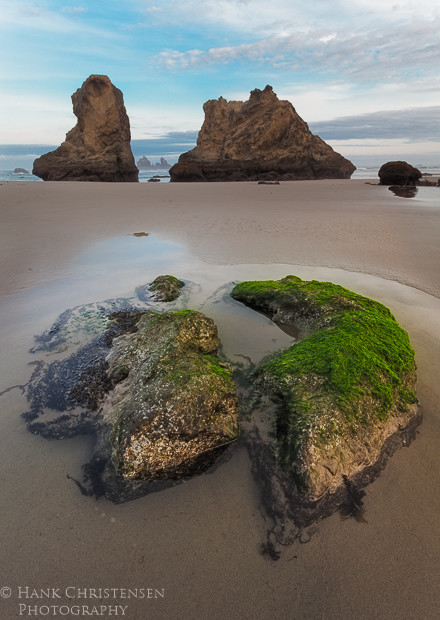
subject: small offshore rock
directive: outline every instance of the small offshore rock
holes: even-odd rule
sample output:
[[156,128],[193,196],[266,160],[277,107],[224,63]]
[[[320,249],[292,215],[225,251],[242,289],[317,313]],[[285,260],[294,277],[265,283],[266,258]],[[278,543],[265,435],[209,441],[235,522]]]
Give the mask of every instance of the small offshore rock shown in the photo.
[[416,168],[404,161],[391,161],[382,165],[378,173],[381,185],[414,186],[418,184],[418,182],[422,176],[422,173]]

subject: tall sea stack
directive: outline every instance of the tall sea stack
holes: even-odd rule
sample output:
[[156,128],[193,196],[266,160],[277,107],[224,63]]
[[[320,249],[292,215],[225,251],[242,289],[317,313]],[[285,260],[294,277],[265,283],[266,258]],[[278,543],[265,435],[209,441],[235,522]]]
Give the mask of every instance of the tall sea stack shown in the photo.
[[217,100],[209,100],[204,104],[205,120],[199,133],[196,147],[180,156],[179,161],[170,170],[171,181],[217,181],[282,180],[340,178],[349,178],[356,167],[310,131],[306,122],[301,119],[289,101],[282,101],[278,99],[271,86],[267,85],[264,90],[254,89],[247,101],[228,101],[221,97]]
[[124,104],[122,92],[114,86],[106,75],[91,75],[72,96],[73,111],[78,120],[76,126],[67,133],[65,141],[55,150],[43,155],[34,161],[33,174],[47,181],[85,181],[138,182],[138,172],[131,149],[130,141],[131,137],[129,121]]

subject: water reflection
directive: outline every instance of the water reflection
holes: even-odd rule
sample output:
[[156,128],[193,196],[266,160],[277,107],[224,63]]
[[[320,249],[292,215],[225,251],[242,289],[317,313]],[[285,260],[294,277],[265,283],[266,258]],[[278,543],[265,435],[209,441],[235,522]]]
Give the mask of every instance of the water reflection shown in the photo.
[[414,186],[390,186],[389,189],[395,195],[399,197],[410,198],[414,198],[418,192],[418,188]]

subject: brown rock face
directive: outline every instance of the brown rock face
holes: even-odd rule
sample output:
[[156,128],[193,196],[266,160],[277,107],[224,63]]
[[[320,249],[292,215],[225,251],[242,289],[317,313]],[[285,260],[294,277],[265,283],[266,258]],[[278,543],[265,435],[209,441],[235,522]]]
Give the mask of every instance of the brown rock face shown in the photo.
[[355,169],[354,165],[335,151],[321,139],[311,133],[307,125],[298,115],[289,101],[279,101],[271,86],[266,86],[264,90],[253,90],[248,101],[227,101],[221,97],[217,100],[209,100],[204,104],[205,120],[199,133],[196,147],[190,151],[181,155],[178,162],[170,170],[171,181],[236,181],[253,180],[349,178]]
[[66,134],[66,138],[59,148],[42,156],[34,161],[33,173],[46,181],[138,181],[138,172],[131,149],[130,142],[131,137],[129,121],[124,104],[122,92],[113,85],[106,75],[91,75],[72,96],[73,111],[78,120],[76,126]]

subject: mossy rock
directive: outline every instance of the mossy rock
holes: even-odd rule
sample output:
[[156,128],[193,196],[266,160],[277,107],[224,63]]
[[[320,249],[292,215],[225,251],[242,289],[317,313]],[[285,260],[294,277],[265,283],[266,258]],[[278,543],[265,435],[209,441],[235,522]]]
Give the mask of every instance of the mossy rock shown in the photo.
[[313,502],[338,488],[348,478],[371,466],[379,459],[384,445],[392,435],[407,427],[417,415],[417,399],[414,391],[416,382],[416,364],[407,333],[397,323],[388,308],[377,302],[329,282],[303,281],[294,275],[278,281],[243,282],[233,289],[232,297],[258,310],[268,313],[274,321],[296,326],[302,339],[260,366],[255,373],[260,390],[271,396],[279,405],[274,423],[276,457],[278,465],[295,483],[299,491]]
[[149,286],[149,290],[154,293],[154,298],[159,301],[169,302],[174,300],[181,295],[181,290],[184,286],[184,282],[171,275],[163,275],[157,277]]
[[211,319],[196,311],[185,310],[162,314],[148,312],[140,318],[135,333],[116,338],[113,342],[112,354],[108,357],[110,382],[117,384],[101,405],[102,429],[108,435],[111,446],[111,461],[117,475],[126,481],[150,481],[186,477],[210,465],[213,458],[238,436],[237,396],[230,367],[216,356],[220,342],[215,325]]
[[185,283],[174,276],[170,275],[160,275],[154,279],[151,283],[136,287],[136,293],[141,301],[146,301],[171,302],[177,299],[181,294],[181,290],[185,285]]

